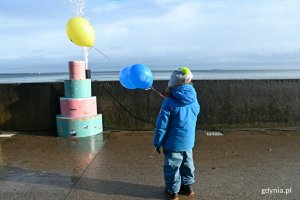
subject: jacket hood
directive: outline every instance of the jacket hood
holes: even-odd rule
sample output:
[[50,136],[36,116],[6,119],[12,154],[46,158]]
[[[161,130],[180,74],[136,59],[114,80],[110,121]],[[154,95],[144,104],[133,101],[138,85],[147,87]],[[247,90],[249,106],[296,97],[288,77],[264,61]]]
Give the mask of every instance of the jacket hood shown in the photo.
[[196,96],[196,92],[192,85],[190,84],[183,84],[171,89],[171,92],[172,94],[176,99],[178,101],[181,103],[185,104],[189,104],[193,103],[197,100]]

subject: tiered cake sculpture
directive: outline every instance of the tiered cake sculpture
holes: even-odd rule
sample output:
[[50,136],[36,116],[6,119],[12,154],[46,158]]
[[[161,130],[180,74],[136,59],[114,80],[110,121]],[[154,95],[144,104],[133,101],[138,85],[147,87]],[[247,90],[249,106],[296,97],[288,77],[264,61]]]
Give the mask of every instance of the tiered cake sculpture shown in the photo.
[[57,127],[58,135],[64,137],[76,136],[77,137],[85,137],[95,135],[103,132],[102,123],[102,115],[97,113],[97,108],[96,97],[91,95],[91,86],[90,71],[85,69],[85,61],[69,61],[69,80],[64,80],[64,85],[65,97],[60,97],[60,103],[61,115],[56,115],[57,123]]

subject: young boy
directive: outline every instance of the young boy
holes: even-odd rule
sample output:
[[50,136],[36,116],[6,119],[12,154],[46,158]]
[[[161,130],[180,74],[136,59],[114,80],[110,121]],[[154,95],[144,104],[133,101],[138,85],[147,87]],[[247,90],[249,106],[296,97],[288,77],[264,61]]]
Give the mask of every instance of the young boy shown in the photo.
[[200,105],[198,104],[196,92],[191,83],[193,76],[190,70],[186,67],[181,67],[173,72],[168,83],[169,96],[163,101],[160,112],[157,118],[154,136],[154,145],[159,154],[160,152],[160,147],[163,147],[164,159],[164,166],[165,194],[167,199],[174,200],[178,200],[178,193],[181,194],[190,196],[194,195],[191,185],[195,182],[194,173],[194,166],[192,148],[193,150],[195,139],[195,131],[197,116],[200,111]]

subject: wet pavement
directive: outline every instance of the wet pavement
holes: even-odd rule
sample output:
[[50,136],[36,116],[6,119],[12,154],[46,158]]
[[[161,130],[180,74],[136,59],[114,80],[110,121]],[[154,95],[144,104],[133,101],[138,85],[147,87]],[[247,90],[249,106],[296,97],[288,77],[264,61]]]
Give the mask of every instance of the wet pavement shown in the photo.
[[[81,200],[99,199],[104,200],[125,199],[163,199],[163,155],[153,154],[152,142],[153,138],[152,132],[105,132],[108,139],[103,142],[103,134],[87,138],[73,139],[60,138],[49,135],[31,135],[19,133],[10,138],[0,138],[0,199],[56,199]],[[300,130],[281,131],[275,130],[269,131],[257,130],[255,131],[239,131],[225,132],[223,136],[207,136],[202,132],[198,132],[194,156],[196,171],[196,183],[194,187],[196,195],[193,199],[227,199],[300,199]],[[288,192],[291,188],[291,194],[280,194],[280,192]],[[181,195],[179,199],[189,199]],[[273,194],[269,194],[272,190]]]

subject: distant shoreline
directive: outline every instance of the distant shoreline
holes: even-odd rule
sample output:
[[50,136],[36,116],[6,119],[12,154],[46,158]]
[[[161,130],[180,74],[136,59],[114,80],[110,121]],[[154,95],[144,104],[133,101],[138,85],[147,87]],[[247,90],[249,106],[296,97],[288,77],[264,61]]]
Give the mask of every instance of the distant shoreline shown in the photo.
[[[201,70],[197,69],[192,69],[192,72],[232,72],[250,72],[257,71],[255,72],[263,71],[261,72],[272,71],[300,71],[300,67],[299,69],[205,69]],[[61,74],[68,73],[68,71],[63,71],[59,72],[33,72],[15,73],[0,73],[0,75],[30,75],[51,74]],[[119,73],[119,70],[106,70],[100,71],[102,70],[94,71],[92,70],[93,73]],[[152,72],[171,72],[174,70],[152,70]]]
[[[231,70],[214,69],[210,70],[192,70],[194,76],[193,80],[232,80],[255,79],[253,80],[262,79],[300,79],[300,69],[288,69],[286,70],[282,69],[268,70],[270,69],[255,70],[251,70],[247,69],[243,70]],[[69,75],[68,72],[47,72],[43,73],[6,73],[0,74],[0,84],[11,83],[26,83],[59,82],[69,79]],[[111,71],[92,71],[92,80],[97,81],[119,81],[119,71],[113,70]],[[173,70],[152,70],[154,80],[168,80]]]

